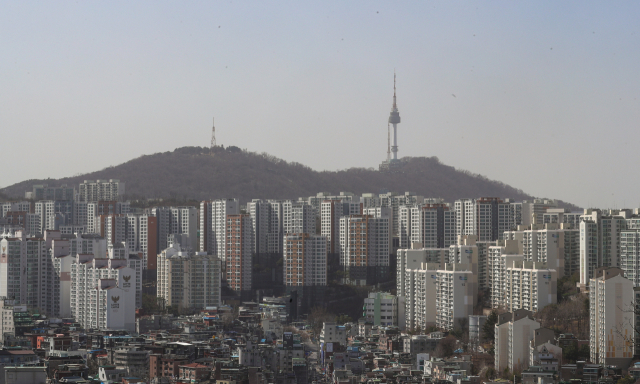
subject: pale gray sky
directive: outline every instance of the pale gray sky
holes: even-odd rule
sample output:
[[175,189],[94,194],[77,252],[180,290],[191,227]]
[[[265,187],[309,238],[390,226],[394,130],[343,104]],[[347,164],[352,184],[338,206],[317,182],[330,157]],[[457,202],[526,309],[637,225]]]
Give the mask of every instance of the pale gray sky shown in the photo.
[[552,1],[518,2],[506,1],[378,2],[372,1],[278,2],[146,2],[142,1],[62,2],[0,2],[0,125],[2,132],[3,187],[30,178],[62,177],[101,169],[143,155],[191,145],[209,146],[211,119],[215,115],[218,143],[270,154],[322,170],[377,166],[386,156],[386,123],[391,105],[394,67],[398,75],[398,104],[402,120],[398,132],[399,156],[438,156],[443,163],[500,180],[534,195],[558,198],[584,206],[639,207],[640,203],[637,153],[634,144],[640,142],[640,77],[637,72],[640,61],[640,2]]

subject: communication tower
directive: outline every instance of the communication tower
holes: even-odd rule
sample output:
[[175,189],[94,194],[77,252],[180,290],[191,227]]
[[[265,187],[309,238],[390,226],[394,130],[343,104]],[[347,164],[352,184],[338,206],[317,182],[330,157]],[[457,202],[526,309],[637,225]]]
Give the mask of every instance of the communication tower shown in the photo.
[[[393,102],[388,122],[387,159],[381,163],[379,167],[379,171],[393,171],[391,170],[403,164],[403,161],[398,159],[397,154],[398,150],[397,139],[397,126],[401,121],[396,100],[396,75],[394,70],[394,87]],[[391,125],[393,128],[393,145],[391,145]]]
[[217,145],[216,143],[215,132],[215,128],[214,119],[213,117],[212,135],[211,139],[210,150],[213,151],[213,148]]

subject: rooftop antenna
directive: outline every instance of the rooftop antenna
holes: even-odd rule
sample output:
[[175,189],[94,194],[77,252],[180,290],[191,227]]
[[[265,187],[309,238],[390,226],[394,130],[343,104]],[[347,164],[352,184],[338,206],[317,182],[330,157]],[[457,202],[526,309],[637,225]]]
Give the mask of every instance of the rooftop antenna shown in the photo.
[[210,147],[210,151],[212,152],[214,147],[216,147],[217,146],[216,141],[215,134],[215,130],[214,117],[213,119],[212,134]]

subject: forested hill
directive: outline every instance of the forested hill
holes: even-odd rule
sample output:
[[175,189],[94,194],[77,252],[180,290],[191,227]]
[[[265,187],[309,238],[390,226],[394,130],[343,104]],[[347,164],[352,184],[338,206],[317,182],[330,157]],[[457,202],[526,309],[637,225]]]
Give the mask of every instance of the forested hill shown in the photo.
[[[301,164],[288,162],[264,153],[251,153],[232,146],[227,148],[217,146],[212,153],[208,148],[192,147],[179,148],[173,151],[142,156],[119,165],[82,175],[60,179],[28,180],[1,189],[0,193],[10,197],[20,198],[36,184],[47,184],[54,187],[64,184],[76,186],[84,180],[119,179],[126,183],[127,199],[152,198],[195,199],[200,200],[228,197],[238,197],[243,203],[257,198],[270,199],[296,199],[300,197],[313,196],[322,191],[337,194],[342,190],[357,194],[390,191],[401,193],[410,191],[426,197],[441,197],[450,203],[459,198],[492,197],[511,198],[518,201],[533,198],[522,191],[496,181],[442,164],[437,158],[417,157],[404,159],[406,163],[399,172],[385,173],[373,169],[355,168],[339,171],[315,171]],[[576,208],[567,204],[562,206]]]

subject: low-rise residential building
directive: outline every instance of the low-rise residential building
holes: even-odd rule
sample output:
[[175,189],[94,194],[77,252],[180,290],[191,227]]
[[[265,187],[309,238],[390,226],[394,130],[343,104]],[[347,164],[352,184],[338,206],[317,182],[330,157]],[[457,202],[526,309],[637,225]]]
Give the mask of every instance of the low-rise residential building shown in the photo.
[[403,329],[405,325],[405,307],[402,299],[398,298],[397,296],[382,292],[370,292],[368,298],[364,299],[363,316],[366,320],[371,322],[375,325],[384,326],[398,326]]
[[347,333],[346,329],[343,325],[339,325],[334,322],[324,322],[322,330],[320,336],[320,343],[325,345],[329,343],[338,343],[343,346],[346,346],[347,342]]

